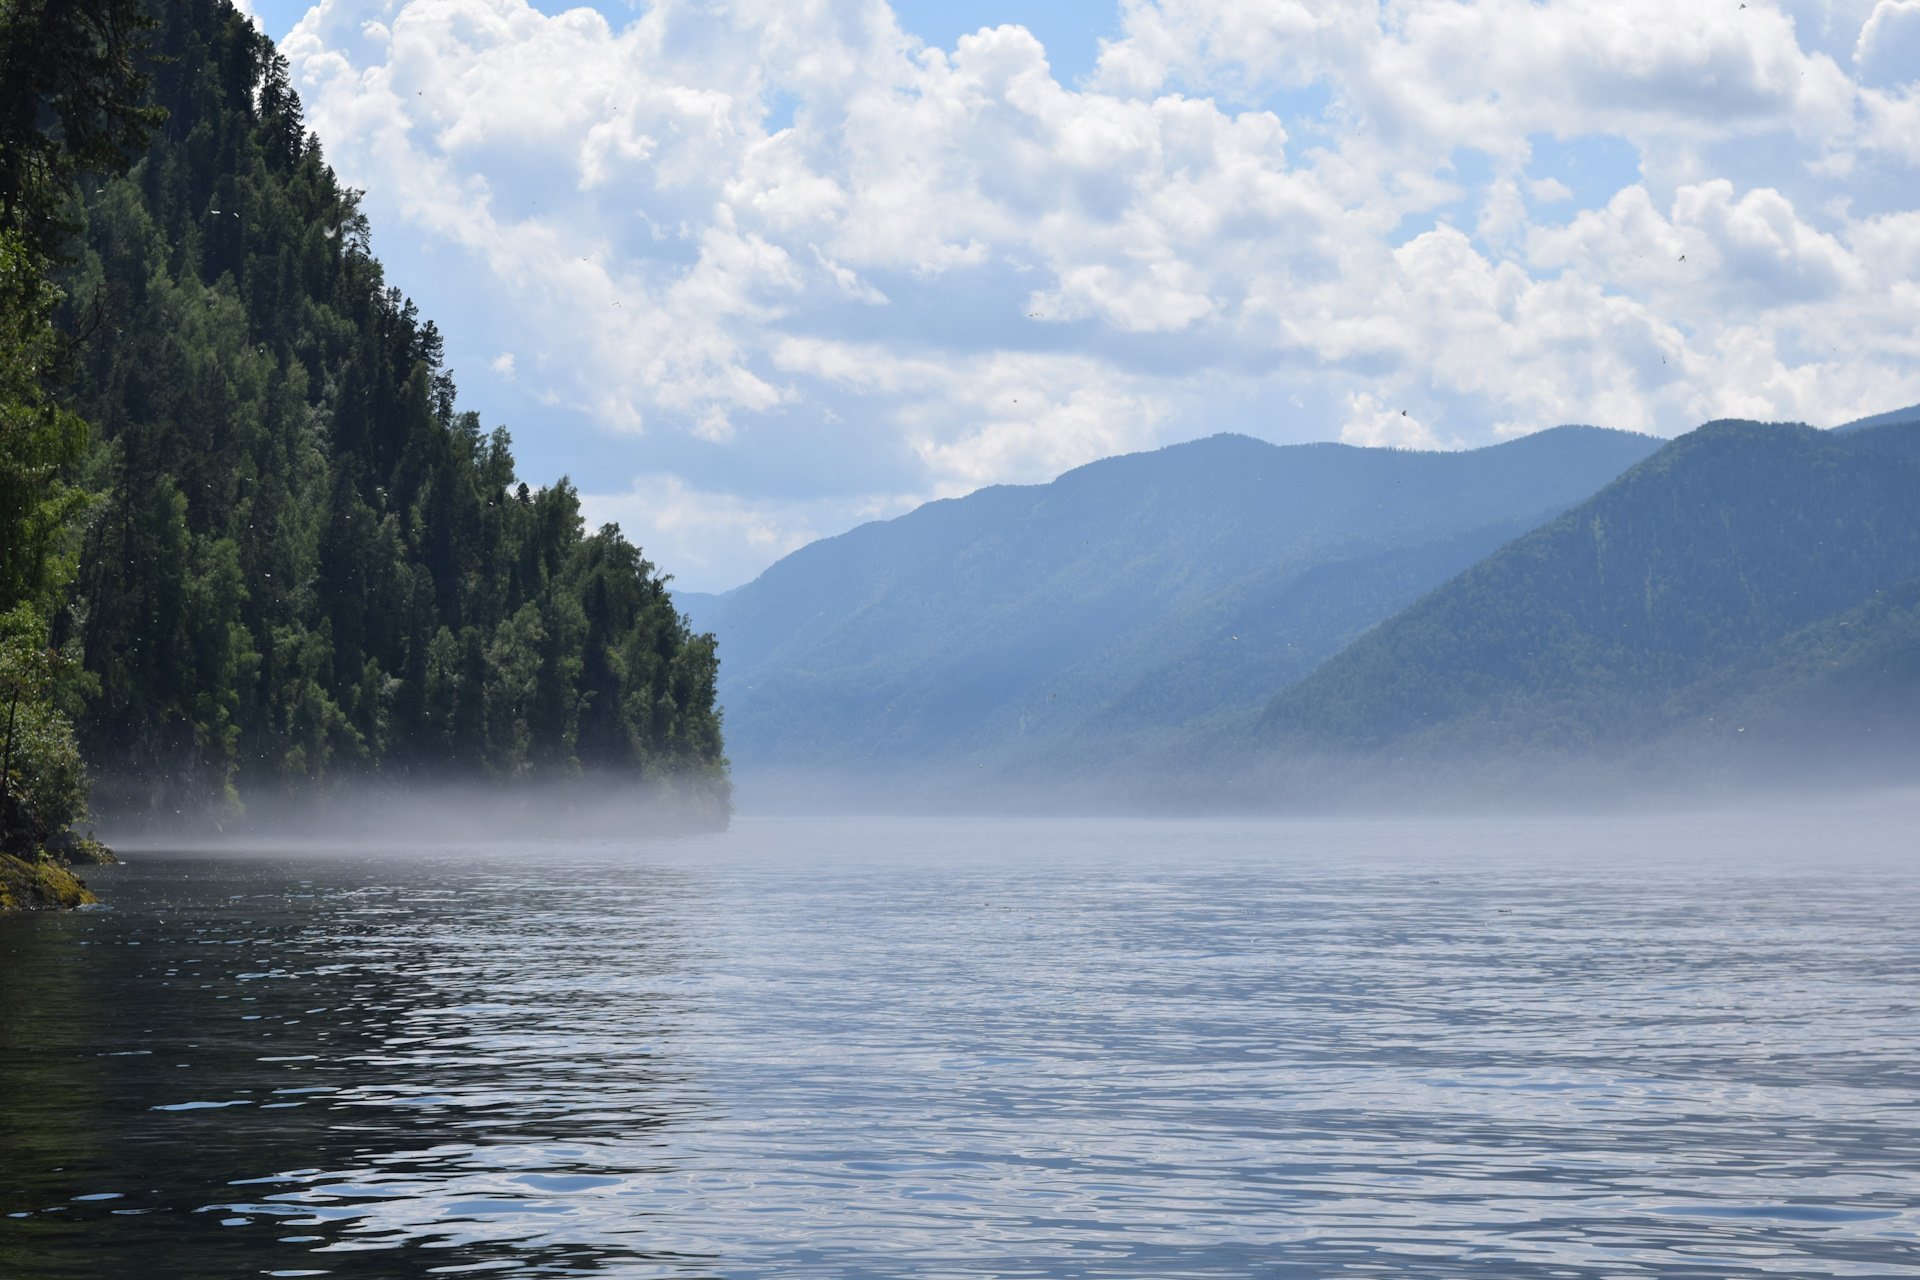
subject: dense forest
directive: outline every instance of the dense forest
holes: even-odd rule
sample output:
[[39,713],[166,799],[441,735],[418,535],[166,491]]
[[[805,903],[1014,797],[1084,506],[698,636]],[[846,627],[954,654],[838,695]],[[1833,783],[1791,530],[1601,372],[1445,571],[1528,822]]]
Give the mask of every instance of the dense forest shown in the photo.
[[712,637],[690,633],[655,569],[614,525],[587,532],[571,485],[531,486],[517,476],[506,433],[459,406],[440,334],[382,274],[355,191],[342,187],[304,124],[283,57],[225,0],[25,2],[0,15],[0,203],[0,509],[0,691],[8,700],[6,796],[18,842],[54,836],[83,812],[85,771],[98,778],[96,806],[123,820],[160,810],[236,811],[253,795],[310,791],[342,780],[606,776],[665,782],[719,818],[728,806]]

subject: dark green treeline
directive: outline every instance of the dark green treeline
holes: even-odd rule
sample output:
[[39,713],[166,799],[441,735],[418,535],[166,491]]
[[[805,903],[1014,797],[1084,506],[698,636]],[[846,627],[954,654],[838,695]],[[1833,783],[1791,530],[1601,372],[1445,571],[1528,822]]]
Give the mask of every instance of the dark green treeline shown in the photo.
[[63,276],[65,330],[85,336],[68,398],[95,433],[81,487],[99,496],[85,521],[70,604],[54,621],[55,644],[82,655],[88,688],[77,718],[83,751],[112,805],[231,805],[238,796],[379,772],[388,777],[613,774],[677,779],[722,812],[727,800],[711,637],[691,635],[654,568],[612,525],[585,533],[576,492],[564,481],[536,491],[517,479],[506,433],[459,409],[439,334],[384,277],[368,249],[369,225],[305,128],[284,58],[224,0],[173,0],[155,5],[145,69],[165,118],[126,175],[84,181],[79,237]]

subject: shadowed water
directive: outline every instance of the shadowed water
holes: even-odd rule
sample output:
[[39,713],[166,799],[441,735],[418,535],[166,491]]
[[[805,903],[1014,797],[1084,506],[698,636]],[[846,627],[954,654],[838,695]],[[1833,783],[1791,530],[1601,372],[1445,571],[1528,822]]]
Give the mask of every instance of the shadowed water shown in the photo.
[[5,1277],[319,1275],[1095,1277],[1883,1277],[1920,1271],[1920,863],[1902,815],[1880,819],[1416,824],[742,822],[731,835],[652,844],[413,850],[405,857],[308,852],[147,854],[95,876],[106,910],[0,922],[0,1269]]

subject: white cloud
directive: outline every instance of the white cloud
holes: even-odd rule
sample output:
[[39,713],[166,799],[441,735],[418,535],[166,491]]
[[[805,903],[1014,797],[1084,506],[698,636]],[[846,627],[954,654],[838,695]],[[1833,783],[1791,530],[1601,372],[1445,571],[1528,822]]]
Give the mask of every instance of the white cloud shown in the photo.
[[910,392],[923,393],[898,411],[893,420],[922,466],[930,496],[954,496],[993,482],[1043,482],[1065,470],[1107,456],[1157,444],[1156,429],[1170,416],[1170,404],[1134,378],[1085,357],[995,354],[957,361],[892,357],[882,346],[797,338],[784,341],[773,357],[778,368],[871,397],[901,397]]
[[1149,447],[1155,443],[1154,429],[1166,413],[1166,406],[1152,398],[1098,385],[1083,385],[1061,392],[1048,380],[1024,376],[1018,368],[996,370],[981,386],[971,405],[971,418],[979,423],[956,437],[950,432],[931,430],[914,436],[911,442],[945,492],[963,492],[992,483],[1044,481],[1067,470],[1102,457]]
[[[1417,2],[1413,0],[1120,0],[1120,29],[1082,90],[1063,85],[1026,29],[1002,25],[932,49],[903,32],[883,0],[659,0],[635,13],[543,15],[520,0],[321,0],[285,42],[314,128],[375,215],[447,248],[484,299],[498,375],[617,431],[647,433],[648,496],[691,531],[695,501],[735,514],[702,535],[763,551],[827,516],[999,480],[1034,480],[1097,455],[1211,430],[1276,422],[1263,406],[1304,395],[1329,415],[1290,431],[1399,444],[1471,444],[1572,419],[1669,432],[1727,411],[1828,420],[1914,400],[1920,93],[1904,50],[1920,0],[1807,4],[1603,0]],[[1577,166],[1599,138],[1632,158],[1610,183]]]
[[1574,196],[1572,190],[1561,180],[1551,177],[1531,179],[1528,184],[1528,190],[1535,200],[1545,203],[1559,203],[1572,200]]
[[582,513],[590,528],[613,522],[659,567],[695,589],[743,582],[776,559],[820,537],[840,533],[858,523],[899,515],[924,501],[924,495],[870,495],[855,499],[819,499],[807,501],[754,500],[729,492],[700,489],[667,472],[635,475],[625,490],[581,492]]
[[1176,85],[1247,99],[1311,83],[1325,84],[1344,101],[1352,125],[1400,141],[1509,147],[1532,132],[1665,134],[1698,138],[1780,126],[1799,132],[1845,131],[1855,90],[1831,57],[1802,49],[1791,17],[1762,2],[1741,9],[1729,0],[1676,5],[1664,0],[1581,0],[1552,4],[1507,0],[1436,4],[1346,0],[1309,6],[1291,1],[1256,5],[1237,0],[1124,0],[1124,37],[1103,49],[1100,84],[1117,92],[1151,96]]
[[1764,188],[1736,196],[1732,182],[1718,179],[1679,188],[1668,215],[1658,211],[1644,186],[1623,189],[1602,209],[1581,212],[1567,227],[1536,229],[1529,244],[1532,261],[1537,266],[1575,266],[1586,276],[1662,306],[1667,312],[1690,312],[1696,325],[1710,325],[1715,305],[1772,308],[1869,291],[1869,272],[1839,240],[1808,225],[1780,192]]
[[1839,242],[1801,222],[1788,200],[1772,189],[1753,190],[1736,199],[1732,182],[1722,179],[1682,188],[1675,201],[1674,223],[1699,233],[1713,256],[1713,264],[1723,272],[1722,287],[1755,304],[1815,300],[1855,289],[1866,281],[1866,271]]
[[1443,442],[1432,429],[1404,409],[1396,410],[1380,401],[1370,392],[1357,392],[1348,395],[1347,413],[1340,432],[1341,442],[1360,446],[1429,450],[1459,447],[1458,442]]
[[1852,58],[1867,82],[1877,85],[1896,85],[1920,80],[1920,0],[1879,0],[1860,32]]

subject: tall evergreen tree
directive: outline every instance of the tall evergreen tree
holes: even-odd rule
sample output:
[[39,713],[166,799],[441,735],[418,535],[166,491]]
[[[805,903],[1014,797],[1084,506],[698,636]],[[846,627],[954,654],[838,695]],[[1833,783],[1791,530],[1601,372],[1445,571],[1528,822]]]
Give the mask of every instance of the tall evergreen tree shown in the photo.
[[142,144],[161,113],[143,100],[147,82],[137,63],[151,18],[138,0],[8,0],[0,6],[0,218],[42,252],[54,247],[66,225],[64,211],[71,183],[79,173],[117,170]]

